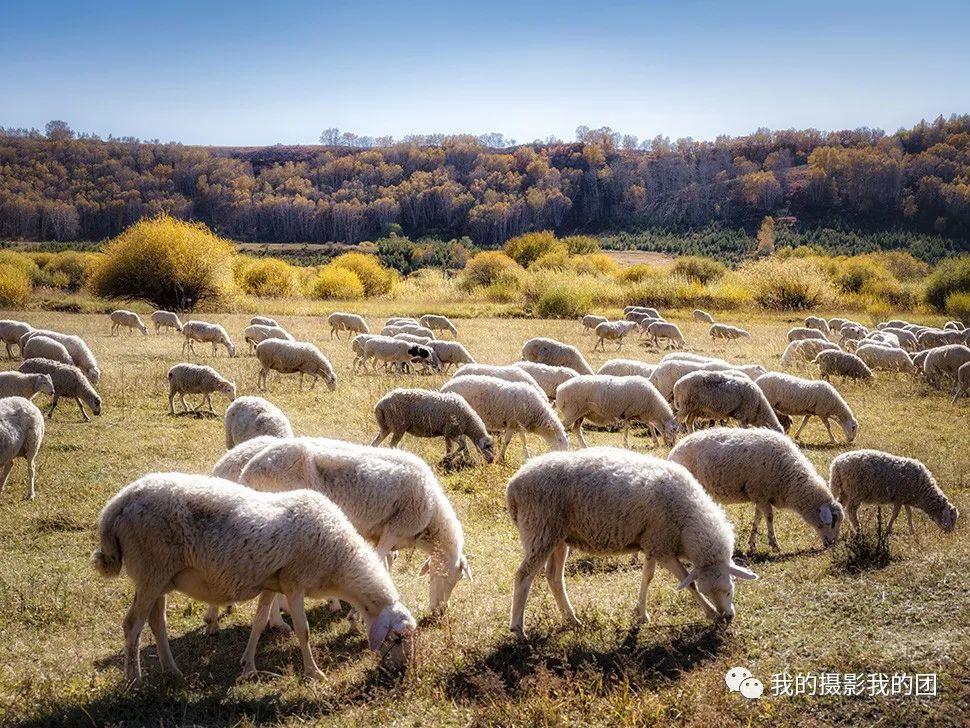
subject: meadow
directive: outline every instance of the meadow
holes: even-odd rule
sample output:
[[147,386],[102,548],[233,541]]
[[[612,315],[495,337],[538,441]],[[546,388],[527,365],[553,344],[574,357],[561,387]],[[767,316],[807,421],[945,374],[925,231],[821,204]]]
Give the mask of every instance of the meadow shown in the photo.
[[[394,579],[420,626],[412,668],[399,680],[380,673],[363,637],[349,633],[346,620],[318,601],[308,614],[317,662],[328,677],[318,684],[303,680],[296,640],[278,633],[265,632],[257,653],[258,681],[237,681],[253,608],[243,604],[215,637],[202,634],[203,605],[176,594],[169,601],[169,637],[184,680],[162,675],[149,631],[143,633],[144,686],[130,691],[123,680],[121,621],[133,591],[127,578],[103,581],[88,564],[96,516],[107,499],[128,482],[152,470],[207,473],[225,450],[221,419],[168,415],[166,371],[179,360],[182,338],[174,333],[111,337],[107,315],[0,310],[0,318],[24,318],[34,325],[80,334],[92,345],[102,367],[103,414],[85,425],[70,402],[57,407],[40,455],[37,499],[24,502],[24,464],[18,461],[0,501],[0,719],[3,725],[234,725],[319,723],[349,725],[630,725],[960,725],[970,716],[970,593],[964,581],[970,552],[965,522],[946,535],[919,513],[915,536],[901,524],[891,541],[892,559],[887,566],[849,574],[840,566],[845,546],[823,551],[813,533],[792,512],[781,512],[776,520],[782,552],[772,554],[762,540],[756,553],[736,555],[762,578],[737,586],[737,617],[727,631],[714,630],[666,572],[658,573],[648,602],[652,623],[630,628],[640,573],[627,559],[573,553],[567,568],[567,587],[584,627],[566,630],[543,579],[537,579],[525,614],[529,640],[519,643],[508,630],[512,577],[520,558],[518,536],[505,511],[504,485],[522,462],[521,446],[514,440],[506,463],[447,472],[440,466],[444,443],[406,437],[401,445],[433,464],[464,526],[473,581],[458,584],[445,617],[429,619],[427,580],[417,575],[422,557],[405,551],[392,568]],[[832,446],[817,419],[803,434],[804,451],[823,475],[836,454],[866,446],[922,459],[964,514],[970,514],[970,400],[957,403],[908,375],[879,373],[874,384],[838,384],[861,423],[855,443]],[[297,391],[297,377],[270,376],[268,396],[288,414],[298,434],[371,442],[374,435],[373,404],[395,386],[440,387],[444,376],[352,375],[350,342],[331,340],[322,314],[345,306],[366,314],[373,330],[389,314],[422,312],[435,302],[385,299],[348,304],[320,302],[318,315],[295,315],[296,309],[266,307],[296,338],[316,342],[335,364],[338,390]],[[515,362],[523,342],[534,335],[550,336],[579,346],[595,368],[614,355],[657,361],[662,353],[627,343],[621,352],[592,353],[593,341],[574,320],[481,317],[456,319],[461,340],[481,363]],[[683,329],[689,350],[779,368],[786,332],[802,315],[745,310],[722,317],[751,331],[751,340],[716,342],[684,310],[664,312]],[[938,696],[771,696],[771,675],[782,673],[937,673]],[[241,355],[201,358],[238,384],[240,394],[255,394],[258,366],[241,341],[248,313],[200,315],[226,325]],[[725,688],[724,674],[739,664],[766,683],[766,696],[750,702]],[[751,507],[728,507],[742,549],[750,526]],[[593,430],[586,435],[591,444],[621,444],[622,433]],[[663,457],[668,451],[637,435],[634,448]],[[864,510],[864,524],[873,530],[876,512]],[[229,403],[214,396],[220,414]],[[537,439],[529,449],[546,451]]]

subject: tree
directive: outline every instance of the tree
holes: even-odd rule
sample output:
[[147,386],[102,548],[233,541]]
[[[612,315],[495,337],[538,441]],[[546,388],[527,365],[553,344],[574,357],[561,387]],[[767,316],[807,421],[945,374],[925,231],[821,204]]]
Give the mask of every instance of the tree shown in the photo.
[[336,146],[339,144],[340,134],[340,129],[333,127],[335,128],[328,128],[323,131],[320,136],[320,143],[329,146]]
[[73,139],[75,134],[67,122],[60,120],[53,120],[46,123],[45,130],[47,138],[53,141],[63,141]]
[[756,255],[761,256],[771,255],[775,249],[775,222],[774,218],[770,216],[766,216],[763,220],[757,236],[757,246]]

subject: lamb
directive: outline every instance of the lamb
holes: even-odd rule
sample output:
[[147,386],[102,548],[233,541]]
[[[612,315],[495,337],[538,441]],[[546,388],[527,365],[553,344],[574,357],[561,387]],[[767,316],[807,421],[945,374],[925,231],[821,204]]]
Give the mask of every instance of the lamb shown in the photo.
[[21,338],[19,344],[22,351],[29,339],[38,336],[43,336],[54,340],[63,345],[71,357],[74,366],[80,370],[93,386],[97,386],[101,373],[96,360],[91,350],[85,342],[79,337],[49,330],[32,329]]
[[422,389],[395,389],[377,401],[374,412],[379,431],[370,446],[377,447],[391,434],[390,446],[395,448],[406,433],[418,437],[444,437],[446,449],[445,462],[449,464],[460,455],[469,456],[465,436],[469,437],[488,463],[494,462],[493,441],[481,418],[461,396]]
[[238,482],[244,468],[256,455],[271,445],[281,442],[283,438],[265,435],[247,440],[235,446],[219,459],[213,468],[212,474],[214,477]]
[[419,325],[436,332],[449,331],[455,339],[459,336],[457,329],[454,325],[445,315],[425,314],[418,319]]
[[66,348],[59,342],[45,336],[36,336],[27,339],[21,352],[23,359],[39,358],[52,360],[64,364],[73,366],[73,360]]
[[328,317],[328,322],[330,326],[330,338],[332,339],[335,334],[339,340],[339,331],[348,331],[352,337],[355,334],[369,334],[370,330],[364,318],[357,314],[344,312],[333,312]]
[[582,317],[583,333],[585,334],[594,330],[599,324],[608,322],[610,320],[606,317],[597,315],[588,314]]
[[811,328],[816,329],[824,334],[829,331],[829,322],[822,318],[814,316],[807,316],[803,325],[807,328]]
[[201,321],[190,320],[183,325],[182,333],[185,338],[182,349],[183,357],[187,347],[190,353],[195,354],[193,341],[210,342],[212,346],[212,355],[216,356],[218,344],[223,344],[229,356],[233,358],[236,354],[234,345],[224,327],[220,325]]
[[182,333],[183,325],[176,313],[163,310],[156,310],[151,314],[150,319],[153,323],[156,334],[159,334],[162,328],[174,328],[177,333]]
[[263,341],[270,339],[279,339],[289,341],[295,341],[294,337],[283,328],[255,324],[247,327],[244,331],[244,341],[248,344],[250,353],[254,353],[257,345]]
[[866,344],[858,347],[855,354],[871,369],[913,373],[915,370],[909,354],[901,348],[888,347],[876,344]]
[[464,364],[476,364],[475,360],[465,347],[458,341],[431,340],[427,344],[434,352],[443,366],[443,372],[447,372],[453,365],[460,367]]
[[533,387],[541,393],[546,394],[544,388],[525,370],[515,365],[495,365],[475,364],[462,367],[452,375],[452,379],[467,376],[485,376],[512,382],[520,382]]
[[35,498],[36,468],[35,459],[40,449],[45,433],[44,417],[39,409],[28,399],[17,396],[8,396],[0,399],[0,494],[4,491],[15,458],[24,458],[27,462],[29,473],[27,500]]
[[0,341],[4,342],[7,358],[14,359],[14,354],[12,348],[14,346],[20,347],[21,338],[34,329],[27,323],[15,320],[0,320]]
[[926,379],[932,386],[940,386],[945,378],[956,379],[957,371],[962,365],[970,360],[970,347],[958,344],[949,344],[932,349],[928,352],[923,360],[923,371]]
[[891,534],[893,525],[902,507],[906,507],[910,533],[914,532],[911,508],[916,507],[923,511],[945,531],[950,531],[955,527],[959,514],[958,510],[946,497],[925,465],[917,460],[874,450],[857,450],[840,455],[832,461],[830,472],[830,484],[832,492],[845,508],[848,518],[854,529],[859,530],[858,511],[860,505],[868,503],[892,504],[894,508],[886,529],[887,535]]
[[18,371],[0,372],[0,398],[11,397],[20,397],[31,400],[39,393],[44,393],[52,396],[54,392],[53,382],[48,374],[25,374]]
[[[570,547],[601,553],[645,553],[646,560],[634,615],[638,622],[650,621],[646,608],[648,589],[658,561],[679,580],[681,589],[689,587],[706,615],[714,621],[730,622],[734,616],[734,578],[756,579],[757,575],[733,563],[734,532],[721,507],[717,506],[687,470],[677,464],[615,448],[592,448],[577,452],[546,454],[526,464],[508,481],[505,501],[512,521],[517,527],[524,554],[515,575],[510,626],[514,634],[524,638],[524,609],[534,578],[545,564],[547,580],[561,612],[570,625],[581,626],[565,591],[564,570]],[[689,573],[683,564],[682,557],[694,565]]]
[[677,381],[674,387],[674,406],[678,418],[685,423],[688,432],[693,432],[694,421],[698,418],[716,420],[731,418],[737,419],[744,426],[766,427],[784,435],[784,431],[773,409],[757,384],[736,372],[724,371],[707,371],[701,370],[686,375]]
[[168,398],[170,414],[175,415],[174,400],[177,393],[183,407],[184,412],[190,412],[184,394],[203,394],[203,399],[193,412],[199,411],[203,404],[206,404],[210,413],[214,413],[211,397],[212,392],[219,392],[225,394],[232,403],[236,397],[236,385],[223,377],[212,367],[185,363],[175,364],[168,372],[169,392]]
[[336,388],[336,378],[331,363],[316,346],[308,342],[300,342],[269,338],[256,346],[256,356],[261,366],[258,378],[258,387],[265,391],[267,376],[270,370],[285,374],[300,373],[299,389],[303,389],[304,375],[312,376],[310,388],[313,389],[318,378],[322,376],[329,390],[333,392]]
[[622,359],[612,359],[604,363],[596,373],[601,375],[624,376],[641,376],[649,379],[655,370],[655,366],[638,360]]
[[611,322],[607,321],[598,325],[594,332],[599,339],[592,350],[596,351],[600,347],[605,353],[605,340],[618,341],[618,350],[622,348],[623,339],[629,334],[637,329],[637,323],[630,321],[619,321]]
[[276,328],[283,328],[275,319],[262,316],[252,316],[249,322],[249,325],[259,325],[268,326]]
[[725,339],[732,340],[742,338],[750,338],[751,334],[746,330],[733,326],[725,324],[713,324],[710,328],[710,336],[715,339]]
[[49,376],[53,385],[53,394],[51,407],[46,417],[51,418],[61,396],[68,397],[76,401],[80,409],[84,421],[91,421],[84,408],[85,403],[90,408],[95,416],[100,416],[102,402],[100,397],[89,380],[84,375],[82,371],[76,367],[45,359],[31,359],[23,362],[19,368],[20,372],[26,374],[45,374]]
[[685,341],[678,327],[672,323],[661,321],[652,323],[646,327],[646,331],[652,336],[654,345],[659,346],[659,339],[665,339],[669,341],[669,348],[681,348],[685,345]]
[[579,375],[572,368],[561,366],[552,366],[535,362],[519,361],[513,365],[524,371],[532,377],[551,401],[555,401],[556,391],[559,385]]
[[958,398],[966,394],[970,389],[970,362],[966,362],[959,367],[957,371],[956,380],[957,384],[950,404],[955,404]]
[[110,315],[110,319],[112,323],[111,334],[115,335],[116,330],[120,328],[129,328],[129,335],[133,329],[139,330],[143,335],[147,335],[147,329],[137,313],[125,310],[115,310]]
[[859,357],[853,354],[836,350],[826,350],[819,353],[812,362],[819,366],[821,377],[827,381],[833,375],[838,375],[844,379],[849,378],[865,381],[871,381],[873,377],[871,370]]
[[274,404],[265,399],[254,396],[243,396],[234,400],[226,410],[224,422],[226,450],[231,450],[237,445],[258,437],[269,436],[280,438],[292,438],[294,435],[292,427],[286,415]]
[[716,501],[723,504],[751,502],[756,506],[748,546],[751,553],[756,550],[757,532],[762,516],[766,519],[769,546],[777,551],[781,550],[774,532],[773,507],[792,510],[817,532],[825,548],[836,543],[844,516],[842,508],[808,459],[793,442],[782,434],[763,429],[738,429],[718,427],[689,435],[679,442],[669,454],[669,460],[686,468]]
[[812,415],[819,417],[828,432],[830,444],[835,444],[836,440],[829,425],[829,418],[834,418],[841,426],[848,443],[853,442],[858,430],[858,422],[845,400],[830,383],[818,380],[808,380],[777,372],[770,372],[759,377],[755,382],[762,391],[775,412],[795,417],[800,416],[805,417],[794,436],[796,441]]
[[529,339],[524,345],[521,352],[521,359],[553,366],[565,366],[571,368],[579,374],[592,374],[593,370],[577,348],[556,340],[542,337]]
[[98,520],[99,546],[92,554],[92,565],[103,577],[117,577],[123,565],[135,585],[135,595],[124,621],[126,678],[131,685],[141,683],[139,646],[141,630],[147,620],[155,636],[162,670],[179,675],[167,638],[166,593],[174,589],[212,604],[227,604],[260,596],[249,642],[243,656],[243,678],[255,675],[255,651],[277,592],[286,595],[301,649],[306,677],[324,678],[313,659],[304,607],[305,597],[335,596],[350,603],[362,614],[368,626],[369,647],[375,651],[390,646],[383,658],[390,666],[403,666],[417,624],[403,605],[386,569],[340,509],[322,495],[304,490],[284,493],[262,493],[238,484],[206,476],[156,472],[128,484],[106,504]]
[[672,445],[679,428],[679,424],[666,400],[646,378],[636,376],[580,375],[559,386],[556,395],[556,404],[562,415],[564,427],[575,432],[581,448],[588,448],[582,430],[583,421],[588,419],[591,423],[608,426],[619,420],[624,424],[624,447],[628,447],[629,422],[636,421],[650,425],[654,446],[658,444],[653,428],[660,430],[667,445]]
[[839,350],[839,346],[833,342],[819,339],[806,339],[794,341],[789,343],[781,357],[781,361],[786,364],[791,364],[798,361],[811,362],[821,351],[830,350]]
[[796,327],[789,330],[787,337],[789,342],[798,340],[813,339],[819,339],[827,342],[828,338],[824,332],[814,328],[800,327]]
[[709,313],[703,310],[699,309],[695,309],[692,313],[692,318],[696,321],[712,324],[714,324],[715,320],[713,316]]
[[377,361],[384,362],[385,369],[390,365],[400,371],[409,370],[412,362],[420,362],[431,366],[435,371],[439,371],[443,368],[440,360],[434,350],[429,347],[383,336],[378,336],[364,341],[364,365],[368,361],[372,362],[372,367],[376,372]]
[[542,437],[552,450],[564,450],[568,448],[568,440],[562,424],[550,405],[544,393],[537,387],[521,382],[512,382],[488,376],[459,376],[450,380],[441,388],[441,392],[452,392],[463,397],[482,419],[490,433],[504,433],[503,444],[497,459],[504,460],[510,441],[516,432],[520,433],[525,459],[529,457],[525,432],[535,433]]
[[736,371],[741,372],[753,380],[767,372],[761,365],[736,365],[718,360],[667,360],[661,362],[654,370],[649,381],[654,385],[665,399],[672,400],[675,384],[684,376],[695,371]]

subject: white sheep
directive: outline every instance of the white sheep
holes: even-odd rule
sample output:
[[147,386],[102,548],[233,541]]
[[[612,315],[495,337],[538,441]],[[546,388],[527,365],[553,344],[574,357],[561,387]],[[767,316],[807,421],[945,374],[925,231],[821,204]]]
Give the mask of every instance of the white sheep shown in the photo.
[[439,371],[443,368],[440,360],[434,350],[427,346],[383,336],[376,336],[364,342],[364,354],[363,365],[371,361],[372,369],[376,371],[378,362],[382,362],[386,370],[389,365],[392,369],[402,372],[410,371],[412,363],[420,363],[431,366],[435,371]]
[[[475,364],[476,360],[460,342],[440,340],[429,340],[426,345],[434,351],[443,367],[442,371],[446,372],[453,366],[460,367],[465,364]],[[410,336],[407,333],[400,336]]]
[[15,458],[23,458],[27,461],[29,472],[27,499],[35,498],[36,468],[35,460],[41,446],[45,432],[44,417],[40,410],[28,399],[17,396],[0,397],[0,494],[4,491]]
[[566,366],[573,369],[579,374],[592,374],[593,370],[577,348],[556,340],[542,337],[538,337],[529,340],[522,346],[521,359],[554,366]]
[[662,319],[663,317],[656,308],[633,305],[624,307],[624,314],[633,313],[637,313],[646,314],[651,317],[657,319]]
[[187,347],[190,353],[195,354],[194,345],[195,341],[211,343],[213,357],[217,352],[217,346],[220,344],[224,345],[229,356],[235,357],[235,348],[225,328],[221,325],[200,321],[190,320],[183,325],[182,333],[185,338],[182,348],[182,353],[184,357]]
[[238,482],[240,475],[245,467],[257,454],[271,445],[281,442],[283,438],[267,435],[262,435],[245,441],[233,447],[219,459],[213,468],[212,475],[215,477]]
[[723,339],[732,340],[742,338],[750,338],[751,334],[747,331],[737,327],[725,324],[713,324],[709,329],[710,336],[714,339]]
[[269,338],[256,346],[256,356],[261,366],[258,378],[258,385],[261,390],[266,390],[267,376],[270,370],[283,374],[300,373],[299,389],[303,389],[304,375],[312,376],[310,388],[313,389],[318,378],[322,377],[330,391],[336,390],[336,378],[332,365],[323,353],[313,343],[291,341]]
[[445,315],[425,314],[418,319],[419,325],[436,332],[440,333],[444,331],[449,331],[456,339],[458,336],[458,330],[450,320]]
[[594,330],[598,325],[609,321],[608,317],[590,314],[582,316],[581,322],[583,327],[583,333],[584,335]]
[[709,362],[717,362],[726,365],[731,365],[726,361],[717,357],[713,357],[685,351],[672,351],[665,354],[661,357],[660,364],[671,360],[678,361]]
[[52,382],[54,390],[51,407],[47,415],[50,419],[61,397],[68,397],[76,401],[85,421],[91,421],[84,408],[85,403],[96,417],[101,414],[102,400],[89,380],[79,368],[44,359],[30,359],[20,364],[19,371],[26,374],[45,374],[49,376]]
[[286,595],[308,678],[324,678],[312,657],[304,598],[337,597],[356,607],[367,622],[370,649],[378,652],[386,643],[391,647],[384,657],[393,666],[403,665],[417,623],[403,605],[386,569],[339,508],[321,494],[303,490],[284,493],[262,493],[229,481],[205,476],[169,473],[150,474],[126,486],[106,504],[98,520],[99,547],[92,553],[92,566],[105,577],[116,577],[124,566],[135,585],[134,597],[124,621],[126,679],[134,685],[141,681],[139,646],[141,632],[146,622],[152,627],[163,671],[179,675],[167,638],[166,612],[167,592],[173,589],[216,606],[260,597],[250,639],[242,659],[244,678],[256,675],[254,656],[259,637],[267,625],[276,592]]
[[918,341],[915,335],[911,332],[902,328],[885,328],[882,333],[891,334],[896,337],[899,346],[910,352],[918,350]]
[[111,331],[111,335],[115,335],[117,329],[121,328],[125,328],[129,329],[129,335],[134,330],[140,331],[143,335],[147,335],[147,329],[137,313],[126,310],[120,309],[113,311],[110,315],[110,319],[112,323]]
[[827,381],[833,375],[838,375],[844,379],[849,378],[870,381],[873,377],[871,370],[857,355],[837,350],[824,350],[819,353],[812,362],[819,366],[821,376]]
[[608,340],[613,341],[617,341],[618,345],[617,350],[622,349],[623,339],[639,327],[634,321],[623,321],[605,322],[600,324],[596,327],[594,332],[598,338],[596,343],[593,348],[593,352],[600,348],[605,352],[605,342]]
[[908,353],[901,348],[889,347],[877,344],[866,344],[858,347],[855,353],[871,370],[881,370],[911,373],[915,371],[912,361]]
[[424,345],[430,345],[432,341],[436,341],[423,336],[418,336],[406,333],[397,333],[399,334],[394,334],[392,338],[403,340]]
[[392,317],[385,320],[384,326],[399,326],[410,325],[419,326],[418,320],[412,317]]
[[211,397],[212,392],[219,392],[225,394],[231,402],[235,400],[236,394],[236,385],[223,377],[212,367],[187,363],[179,363],[170,368],[167,375],[169,386],[169,393],[168,397],[170,414],[175,415],[174,399],[177,394],[185,412],[190,412],[184,394],[204,394],[202,401],[192,412],[198,412],[203,405],[207,405],[208,411],[214,413]]
[[544,388],[525,370],[515,365],[496,365],[475,364],[462,367],[452,375],[452,379],[469,376],[485,376],[512,382],[519,382],[531,386],[541,393],[546,394]]
[[529,458],[526,436],[527,432],[539,434],[552,450],[564,450],[568,448],[568,440],[562,424],[550,405],[544,393],[535,386],[520,382],[512,382],[487,376],[477,376],[454,377],[441,388],[441,392],[453,392],[463,397],[482,419],[490,433],[504,433],[503,444],[497,459],[503,460],[512,437],[518,432],[522,441],[525,458]]
[[832,492],[842,504],[853,527],[859,531],[858,510],[861,504],[891,504],[895,507],[887,525],[887,535],[891,533],[893,525],[902,507],[906,507],[910,531],[914,532],[911,508],[916,507],[923,511],[945,531],[953,530],[959,515],[958,510],[946,497],[925,465],[917,460],[874,450],[857,450],[840,455],[833,460],[830,470],[830,484]]
[[27,359],[38,358],[47,359],[73,366],[74,364],[73,360],[66,348],[59,342],[45,336],[37,336],[27,339],[22,351],[22,359]]
[[50,330],[32,329],[21,338],[19,344],[22,351],[29,339],[38,336],[43,336],[54,340],[63,345],[71,357],[73,363],[84,375],[92,385],[96,386],[99,382],[101,373],[96,360],[90,348],[83,339],[77,336],[64,334]]
[[618,421],[623,423],[624,447],[628,447],[628,437],[630,422],[637,421],[650,426],[654,445],[658,445],[654,427],[662,433],[665,443],[671,446],[679,429],[679,424],[666,400],[646,378],[637,376],[580,375],[562,384],[556,392],[556,404],[562,415],[564,427],[575,432],[581,448],[588,447],[582,432],[584,419],[601,426],[609,426]]
[[963,364],[958,368],[956,378],[956,386],[951,404],[956,403],[957,399],[966,394],[970,389],[970,361]]
[[641,376],[649,379],[655,369],[655,366],[638,360],[624,359],[611,359],[604,363],[596,373],[602,375],[625,376]]
[[762,375],[768,370],[758,364],[746,365],[736,365],[720,360],[687,360],[673,359],[661,361],[655,368],[650,377],[650,381],[667,401],[672,399],[675,385],[683,377],[695,371],[736,371],[741,372],[753,380]]
[[[428,328],[423,326],[405,323],[402,325],[392,327],[385,327],[385,330],[389,328],[397,329],[392,333],[406,333],[418,336],[422,336],[431,339],[436,339],[434,332]],[[385,334],[384,330],[382,330],[382,334]]]
[[254,353],[257,345],[263,341],[270,339],[279,339],[289,341],[295,341],[294,337],[284,329],[277,327],[255,324],[247,327],[244,331],[244,340],[248,345],[250,353]]
[[823,318],[812,316],[807,316],[804,322],[804,327],[816,329],[826,334],[829,332],[829,322]]
[[701,309],[694,309],[692,313],[692,318],[696,321],[712,324],[716,323],[714,317],[708,312]]
[[652,337],[655,346],[659,346],[659,339],[666,339],[669,343],[668,348],[682,348],[685,344],[684,338],[680,330],[675,324],[669,322],[662,321],[649,324],[646,328],[646,332]]
[[928,382],[935,386],[940,386],[947,379],[956,379],[957,371],[962,365],[970,360],[970,347],[959,344],[949,344],[930,349],[923,360],[923,369],[924,375]]
[[661,322],[665,320],[646,312],[632,311],[624,315],[625,320],[637,323],[641,331],[641,338],[648,325],[655,322]]
[[790,342],[781,357],[781,361],[786,364],[791,364],[795,362],[811,362],[821,351],[830,350],[839,350],[839,346],[833,342],[819,339],[805,339]]
[[335,334],[339,340],[339,332],[344,331],[348,331],[351,337],[355,334],[369,334],[370,330],[364,318],[358,314],[343,312],[333,312],[328,317],[328,322],[330,326],[330,338],[332,339]]
[[532,377],[550,400],[555,400],[556,392],[559,385],[579,375],[572,368],[563,366],[554,366],[528,361],[517,361],[514,365],[524,371]]
[[946,322],[943,327],[944,330],[952,330],[963,331],[967,329],[967,326],[963,322],[955,320],[951,320]]
[[153,323],[156,334],[159,334],[162,328],[173,328],[178,333],[182,332],[183,325],[176,313],[163,310],[156,310],[151,314],[150,319]]
[[796,327],[788,330],[787,338],[789,342],[808,339],[819,339],[825,341],[829,340],[824,332],[815,328],[801,327]]
[[834,334],[839,333],[843,324],[847,323],[848,319],[837,317],[828,320],[828,332]]
[[[714,621],[730,621],[734,616],[734,578],[757,579],[755,574],[733,563],[734,533],[724,513],[685,468],[653,457],[615,448],[592,448],[577,452],[546,454],[526,464],[511,478],[506,489],[507,510],[518,530],[524,556],[514,576],[510,630],[524,637],[524,609],[534,578],[544,566],[549,586],[564,617],[572,626],[580,625],[565,590],[564,571],[570,547],[602,553],[644,553],[646,558],[635,613],[637,622],[649,621],[646,605],[648,589],[658,562],[677,578],[681,589],[689,587],[706,615]],[[687,559],[693,566],[689,573],[680,559]]]
[[364,363],[365,354],[364,345],[367,341],[378,336],[373,334],[361,334],[354,337],[351,341],[351,349],[355,356],[352,365],[352,371],[355,373],[359,371],[359,367]]
[[673,398],[676,415],[686,426],[688,432],[692,432],[695,420],[699,418],[713,420],[736,419],[744,426],[766,427],[783,434],[783,429],[774,411],[757,384],[737,372],[700,370],[686,375],[677,381],[674,387]]
[[966,331],[950,330],[928,330],[920,332],[917,336],[918,348],[925,349],[944,346],[950,344],[968,344],[968,336]]
[[4,342],[7,358],[14,358],[14,354],[12,347],[17,346],[19,349],[21,340],[23,336],[33,330],[32,326],[24,322],[4,319],[6,320],[0,320],[0,341]]
[[843,510],[813,465],[794,443],[782,434],[763,429],[739,429],[718,427],[686,436],[671,451],[668,459],[685,467],[714,499],[723,504],[754,503],[755,511],[748,546],[752,553],[756,547],[758,529],[762,515],[766,520],[769,546],[780,551],[774,528],[773,507],[794,511],[817,532],[824,546],[828,547],[836,542],[844,516]]
[[249,322],[249,325],[259,325],[268,326],[276,328],[283,328],[275,319],[263,316],[252,316]]
[[818,380],[810,380],[776,372],[770,372],[759,377],[756,381],[775,412],[795,417],[803,416],[803,421],[793,437],[796,441],[812,415],[819,417],[826,428],[832,445],[837,443],[829,423],[829,418],[835,419],[842,428],[847,442],[852,443],[858,431],[858,422],[845,400],[830,383]]
[[0,398],[9,397],[20,397],[31,400],[39,393],[43,393],[53,396],[54,392],[53,382],[48,374],[27,374],[17,371],[0,372]]
[[244,396],[235,399],[226,410],[224,422],[226,450],[230,450],[239,444],[258,437],[267,436],[282,438],[292,438],[294,435],[292,427],[287,417],[279,407],[265,399],[254,396]]

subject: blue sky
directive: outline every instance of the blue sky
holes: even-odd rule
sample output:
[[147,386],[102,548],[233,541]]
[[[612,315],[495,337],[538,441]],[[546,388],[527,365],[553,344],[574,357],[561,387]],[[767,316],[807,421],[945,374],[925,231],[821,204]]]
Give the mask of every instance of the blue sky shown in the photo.
[[205,144],[313,143],[327,126],[369,135],[445,132],[501,132],[522,142],[551,135],[570,140],[577,125],[604,126],[650,139],[657,134],[704,139],[750,132],[759,127],[840,129],[867,125],[892,131],[926,118],[970,111],[970,2],[742,2],[738,0],[662,2],[570,2],[493,0],[488,3],[360,0],[341,3],[315,2],[76,2],[53,0],[35,3],[0,1],[0,126],[41,127],[52,118],[66,119],[76,130]]

